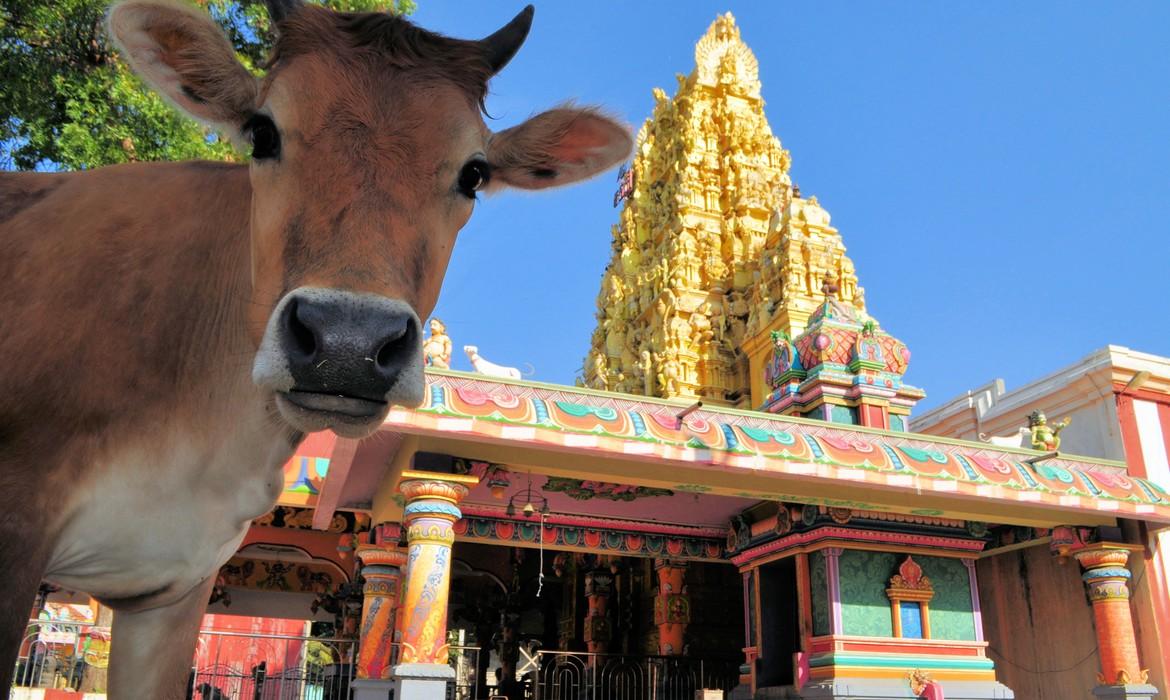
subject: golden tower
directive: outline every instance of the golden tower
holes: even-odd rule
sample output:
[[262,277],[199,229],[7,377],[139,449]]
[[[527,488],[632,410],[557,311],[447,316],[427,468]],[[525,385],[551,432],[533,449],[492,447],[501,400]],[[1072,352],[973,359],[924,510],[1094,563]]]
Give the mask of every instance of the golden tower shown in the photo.
[[606,269],[597,301],[597,324],[583,368],[583,383],[594,388],[663,397],[701,398],[709,403],[756,407],[763,364],[772,350],[771,331],[797,335],[824,299],[825,282],[836,284],[836,299],[864,314],[862,292],[839,235],[815,197],[804,199],[789,177],[790,156],[771,131],[764,113],[757,59],[743,42],[731,13],[718,17],[695,47],[696,66],[689,76],[678,75],[678,89],[673,99],[656,87],[654,112],[640,130],[632,165],[619,194],[626,199],[613,233],[613,256]]

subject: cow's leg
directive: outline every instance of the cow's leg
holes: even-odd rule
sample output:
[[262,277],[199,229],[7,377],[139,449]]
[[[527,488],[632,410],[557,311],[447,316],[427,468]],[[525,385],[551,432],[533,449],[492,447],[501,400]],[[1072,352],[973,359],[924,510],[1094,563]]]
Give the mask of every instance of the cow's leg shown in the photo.
[[[36,540],[36,532],[22,529],[17,533],[4,522],[0,522],[0,697],[6,697],[12,682],[19,650],[28,626],[28,621],[47,562],[47,544]],[[4,514],[0,514],[0,521],[4,520]]]
[[137,611],[115,610],[108,680],[111,700],[181,700],[185,698],[188,678],[200,625],[215,578],[210,575],[205,581],[191,590],[182,598],[167,606]]

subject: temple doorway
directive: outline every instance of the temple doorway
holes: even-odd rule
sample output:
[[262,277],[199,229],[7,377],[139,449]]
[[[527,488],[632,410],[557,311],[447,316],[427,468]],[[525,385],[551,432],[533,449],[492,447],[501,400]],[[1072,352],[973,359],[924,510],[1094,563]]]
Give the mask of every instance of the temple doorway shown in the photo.
[[760,687],[782,687],[795,685],[795,672],[794,656],[800,649],[799,607],[796,564],[796,557],[787,557],[760,567],[760,651],[757,663],[757,682]]
[[694,698],[694,691],[706,688],[729,690],[738,683],[743,635],[742,580],[733,565],[713,562],[673,562],[645,558],[458,542],[454,545],[449,621],[449,640],[481,649],[471,677],[476,685],[470,697],[483,698],[498,695],[514,700],[533,698],[584,698],[593,699]]

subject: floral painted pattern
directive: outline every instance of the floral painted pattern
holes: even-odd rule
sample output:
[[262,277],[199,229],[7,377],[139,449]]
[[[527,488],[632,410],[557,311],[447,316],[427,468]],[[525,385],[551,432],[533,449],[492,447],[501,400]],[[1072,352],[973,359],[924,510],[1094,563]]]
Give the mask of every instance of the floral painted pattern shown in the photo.
[[892,553],[851,550],[844,550],[838,559],[843,633],[849,635],[876,637],[893,637],[890,601],[886,594],[886,589],[889,579],[897,570],[900,557]]
[[628,502],[641,498],[663,496],[673,496],[674,492],[668,489],[626,485],[597,481],[554,477],[550,477],[542,489],[547,492],[559,492],[577,500],[590,500],[595,498],[607,500]]

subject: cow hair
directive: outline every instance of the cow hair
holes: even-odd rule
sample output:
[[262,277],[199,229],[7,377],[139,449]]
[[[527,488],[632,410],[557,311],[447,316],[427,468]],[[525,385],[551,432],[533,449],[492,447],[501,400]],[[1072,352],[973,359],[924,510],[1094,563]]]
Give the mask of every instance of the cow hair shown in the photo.
[[397,15],[378,12],[357,13],[335,12],[313,6],[305,6],[279,24],[279,35],[268,64],[272,69],[298,56],[319,52],[327,52],[342,60],[375,60],[398,70],[409,71],[413,78],[423,82],[438,78],[452,83],[468,95],[483,111],[488,82],[493,73],[487,53],[479,42],[456,39],[423,29]]

